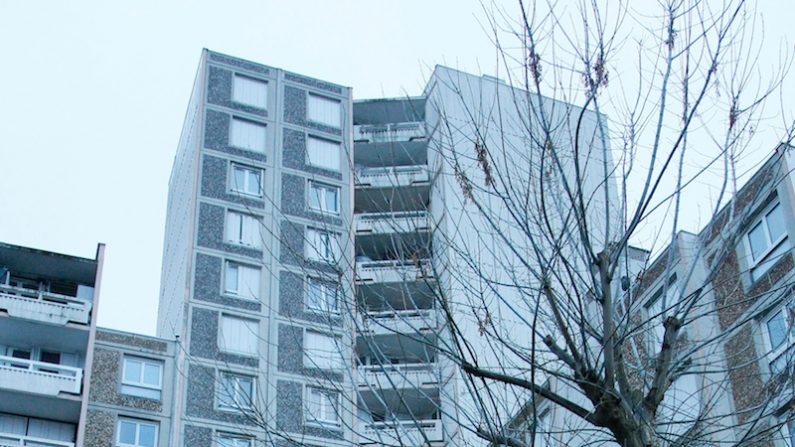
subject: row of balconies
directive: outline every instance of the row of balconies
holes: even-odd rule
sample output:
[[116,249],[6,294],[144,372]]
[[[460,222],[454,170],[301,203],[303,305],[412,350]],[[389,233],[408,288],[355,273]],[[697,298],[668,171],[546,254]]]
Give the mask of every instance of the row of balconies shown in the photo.
[[76,445],[71,442],[59,441],[37,437],[26,436],[0,432],[0,447],[50,447],[73,447]]
[[0,356],[0,387],[15,391],[42,395],[55,396],[65,393],[79,395],[81,390],[83,370],[79,368],[43,362],[6,356]]
[[440,443],[444,441],[442,421],[438,419],[431,419],[427,420],[402,420],[375,422],[365,424],[359,435],[359,443],[363,445],[370,444],[375,444],[387,446],[423,446],[432,443]]

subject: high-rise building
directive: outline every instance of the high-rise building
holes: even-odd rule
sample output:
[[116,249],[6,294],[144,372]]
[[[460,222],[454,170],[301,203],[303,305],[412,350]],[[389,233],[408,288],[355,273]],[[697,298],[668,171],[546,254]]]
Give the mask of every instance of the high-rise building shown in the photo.
[[164,338],[178,338],[175,430],[174,446],[182,435],[186,446],[249,445],[255,441],[279,444],[291,441],[317,445],[345,444],[352,438],[353,412],[351,311],[343,305],[353,302],[353,264],[351,141],[351,89],[342,86],[205,50],[202,54],[170,181],[157,335]]

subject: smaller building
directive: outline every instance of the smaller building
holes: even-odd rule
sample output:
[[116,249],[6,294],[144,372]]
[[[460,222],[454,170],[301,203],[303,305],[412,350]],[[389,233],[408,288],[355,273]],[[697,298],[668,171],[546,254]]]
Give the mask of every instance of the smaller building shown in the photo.
[[174,377],[180,373],[175,367],[174,361],[178,346],[175,342],[154,337],[101,328],[97,330],[93,354],[94,359],[90,377],[89,397],[84,447],[93,447],[120,445],[133,445],[145,447],[165,447],[170,445],[173,438],[174,396]]

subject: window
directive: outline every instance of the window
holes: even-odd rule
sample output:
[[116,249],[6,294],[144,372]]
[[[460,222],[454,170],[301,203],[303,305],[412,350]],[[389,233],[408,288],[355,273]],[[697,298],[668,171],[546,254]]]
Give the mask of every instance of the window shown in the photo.
[[305,254],[308,259],[329,262],[334,262],[338,248],[338,240],[336,234],[329,232],[311,228],[307,228]]
[[782,208],[780,204],[776,202],[751,229],[746,236],[747,244],[751,257],[751,276],[754,281],[760,278],[790,247],[787,235]]
[[255,377],[225,372],[221,372],[219,377],[217,393],[218,406],[223,409],[229,409],[237,411],[248,409],[253,407],[254,386]]
[[266,144],[266,125],[238,118],[232,118],[230,137],[230,145],[244,149],[260,152],[264,152]]
[[267,82],[236,74],[235,74],[233,79],[232,96],[232,100],[235,102],[263,109],[267,108]]
[[235,244],[257,248],[261,247],[261,237],[260,232],[261,222],[257,217],[250,215],[232,211],[227,211],[226,222],[226,241]]
[[234,353],[251,356],[256,356],[258,353],[258,321],[240,318],[227,315],[222,315],[220,321],[219,337],[218,344],[221,351]]
[[676,279],[676,275],[672,275],[669,279],[667,286],[660,287],[654,294],[646,307],[647,313],[647,326],[651,351],[656,354],[660,352],[665,331],[664,322],[667,317],[673,315],[678,299],[679,290]]
[[793,320],[795,317],[795,302],[791,302],[786,305],[776,310],[764,320],[763,334],[768,350],[767,358],[769,363],[771,373],[776,374],[782,372],[792,359],[793,354],[792,349],[795,344],[795,333],[793,333]]
[[162,373],[163,365],[160,361],[129,356],[125,356],[123,360],[123,367],[121,391],[124,394],[153,399],[160,399],[162,386]]
[[312,94],[309,94],[307,112],[307,118],[311,121],[337,128],[341,128],[341,105],[340,101]]
[[251,447],[251,439],[244,437],[228,434],[219,434],[216,445],[219,447]]
[[332,313],[337,313],[337,306],[338,286],[334,283],[320,279],[321,278],[307,277],[307,289],[306,294],[307,298],[305,304],[307,309],[317,311]]
[[340,188],[312,181],[309,181],[309,205],[311,209],[323,212],[332,213],[339,213],[339,189]]
[[243,298],[256,300],[259,298],[261,269],[229,261],[226,263],[225,282],[225,292]]
[[340,153],[341,149],[339,143],[327,140],[309,136],[307,140],[307,164],[325,169],[336,171],[340,171]]
[[307,393],[305,409],[305,417],[307,422],[325,425],[331,425],[338,426],[340,423],[339,413],[340,401],[340,397],[339,393],[335,391],[311,387],[307,387]]
[[156,423],[130,419],[120,419],[118,423],[117,446],[128,446],[155,447],[156,443],[158,427]]
[[261,169],[252,168],[244,166],[233,164],[232,173],[232,180],[231,189],[235,192],[258,197],[262,197],[262,183],[263,173]]
[[304,337],[304,353],[303,362],[304,366],[309,368],[332,369],[341,369],[345,366],[339,346],[339,338],[312,331],[306,331]]

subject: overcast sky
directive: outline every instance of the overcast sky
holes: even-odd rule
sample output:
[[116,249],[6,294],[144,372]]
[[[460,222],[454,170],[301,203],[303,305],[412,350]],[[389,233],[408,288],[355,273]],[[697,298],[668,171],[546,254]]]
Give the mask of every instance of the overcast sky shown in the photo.
[[[419,94],[432,67],[438,63],[477,73],[494,71],[495,52],[481,25],[482,8],[477,0],[250,1],[22,1],[0,0],[0,214],[0,241],[93,258],[98,241],[107,244],[99,323],[105,327],[154,334],[156,317],[168,177],[202,47],[353,87],[355,99]],[[767,1],[766,30],[774,51],[787,33],[792,44],[795,9],[789,0]],[[774,143],[769,139],[761,152],[768,153]]]

